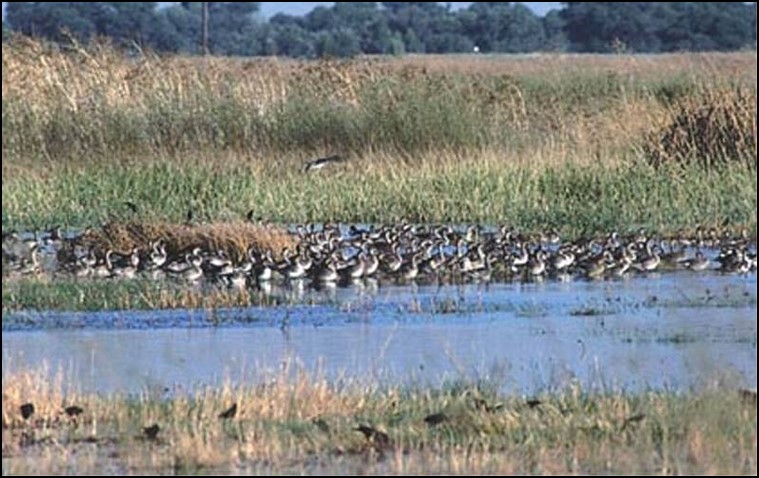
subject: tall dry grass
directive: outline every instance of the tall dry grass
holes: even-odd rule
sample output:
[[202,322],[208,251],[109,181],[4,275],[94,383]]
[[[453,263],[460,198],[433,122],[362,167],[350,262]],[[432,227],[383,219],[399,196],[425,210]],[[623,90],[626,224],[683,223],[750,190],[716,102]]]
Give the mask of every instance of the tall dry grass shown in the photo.
[[[154,221],[181,221],[190,207],[209,220],[236,220],[253,207],[260,216],[283,222],[338,221],[388,222],[403,217],[416,221],[508,222],[524,228],[607,229],[646,225],[654,229],[727,221],[755,226],[756,194],[755,159],[756,53],[727,54],[623,55],[436,56],[302,62],[293,60],[166,57],[149,54],[130,58],[106,44],[60,49],[21,38],[3,47],[3,227],[85,226],[111,220],[126,199],[141,204]],[[708,141],[674,141],[668,131],[699,123],[698,108],[718,98],[721,104],[744,106],[724,109],[716,134],[703,135],[694,127],[690,136]],[[349,160],[338,167],[312,176],[301,173],[305,160],[337,152]],[[652,170],[648,165],[660,150],[673,157],[698,155],[694,168]],[[703,164],[740,163],[715,174],[697,167]],[[699,206],[706,190],[724,193]],[[726,147],[733,138],[745,138],[733,148]]]
[[[635,395],[614,391],[593,394],[576,387],[536,397],[540,403],[530,405],[524,397],[499,395],[494,384],[463,380],[438,388],[369,385],[345,376],[338,384],[299,370],[287,362],[282,369],[257,385],[224,385],[218,388],[200,388],[191,393],[182,389],[144,393],[137,396],[85,394],[69,387],[64,373],[51,383],[46,370],[10,371],[3,377],[3,467],[7,473],[182,473],[236,472],[417,473],[509,473],[756,474],[756,394],[716,384],[699,391],[682,394],[652,391]],[[368,439],[354,429],[364,424],[387,435],[387,440]],[[20,406],[32,402],[36,412],[28,419],[21,418]],[[83,407],[82,415],[69,418],[63,408],[73,405]],[[446,415],[442,422],[431,426],[424,419],[437,412]],[[238,405],[235,416],[226,420],[218,417],[233,404]],[[143,429],[157,423],[160,429],[152,440]]]
[[29,157],[95,162],[137,154],[151,155],[204,149],[228,149],[257,158],[296,151],[310,153],[338,151],[361,155],[371,151],[390,151],[408,158],[423,150],[495,148],[504,149],[555,143],[600,154],[626,144],[669,113],[667,104],[696,90],[734,83],[756,86],[756,54],[670,55],[659,57],[611,56],[449,57],[375,58],[346,61],[299,62],[294,60],[163,57],[149,54],[133,59],[106,44],[60,50],[41,43],[20,39],[3,47],[3,152],[16,160]]

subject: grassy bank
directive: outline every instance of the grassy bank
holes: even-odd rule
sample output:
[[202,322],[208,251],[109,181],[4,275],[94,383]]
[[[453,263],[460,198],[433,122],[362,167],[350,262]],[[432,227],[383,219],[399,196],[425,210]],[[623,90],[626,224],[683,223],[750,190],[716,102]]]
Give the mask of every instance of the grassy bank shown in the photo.
[[[649,392],[633,395],[616,392],[590,393],[575,388],[531,398],[498,395],[493,384],[463,381],[440,388],[366,386],[348,379],[336,384],[289,370],[259,386],[231,386],[200,390],[192,396],[170,393],[166,399],[147,393],[137,396],[106,396],[64,392],[60,374],[56,382],[43,378],[45,371],[11,373],[3,378],[3,471],[10,474],[75,473],[314,473],[434,473],[553,474],[558,473],[607,474],[756,474],[756,395],[732,389],[712,388],[690,393]],[[19,408],[28,402],[34,405],[34,415],[23,419]],[[69,418],[63,409],[74,405],[82,408],[82,414]],[[218,417],[235,403],[237,408],[230,418]],[[152,439],[144,429],[156,424],[159,430]],[[369,427],[368,438],[355,429],[362,425]]]
[[[124,213],[124,200],[134,201],[155,220],[182,220],[190,207],[206,220],[239,218],[249,210],[276,222],[335,221],[388,222],[395,220],[507,223],[526,229],[555,227],[567,234],[589,229],[619,229],[645,225],[656,230],[725,222],[745,224],[756,230],[756,53],[698,55],[477,57],[473,56],[386,58],[315,62],[157,57],[128,58],[106,46],[57,51],[37,43],[19,41],[3,47],[3,227],[28,229],[61,224],[80,228]],[[306,160],[337,152],[348,160],[334,168],[307,175],[300,172]]]
[[756,233],[757,178],[754,170],[739,164],[712,172],[698,167],[658,169],[645,165],[610,165],[540,164],[539,158],[529,164],[526,158],[505,158],[494,152],[466,157],[456,156],[439,160],[437,154],[429,152],[409,164],[384,157],[358,159],[334,172],[326,171],[307,176],[272,165],[246,164],[239,160],[197,159],[129,163],[115,168],[110,162],[79,169],[53,164],[33,177],[20,168],[3,175],[3,226],[38,230],[58,223],[73,227],[96,226],[113,218],[128,219],[133,217],[123,201],[133,201],[141,208],[140,220],[183,222],[189,208],[200,221],[239,220],[252,208],[256,215],[277,222],[390,222],[405,219],[421,222],[512,224],[525,230],[543,230],[554,227],[569,238],[585,231],[626,231],[642,226],[665,233],[696,225],[743,224]]
[[174,280],[155,280],[149,279],[127,280],[80,280],[63,278],[47,279],[3,280],[3,313],[24,310],[55,310],[78,311],[126,310],[186,309],[210,309],[232,307],[250,307],[264,305],[274,306],[289,303],[286,294],[271,295],[256,291],[231,289],[221,286],[210,286],[190,285]]

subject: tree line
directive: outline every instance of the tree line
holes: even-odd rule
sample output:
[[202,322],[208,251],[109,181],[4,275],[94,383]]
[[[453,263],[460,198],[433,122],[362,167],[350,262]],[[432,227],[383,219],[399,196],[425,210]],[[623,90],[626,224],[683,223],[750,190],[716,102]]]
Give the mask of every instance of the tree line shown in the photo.
[[[332,6],[319,6],[303,16],[277,14],[266,20],[260,16],[260,2],[208,2],[208,45],[212,54],[241,56],[272,55],[311,58],[326,56],[347,57],[362,54],[493,52],[511,53],[540,51],[615,52],[726,51],[756,47],[756,3],[736,2],[564,2],[561,9],[551,11],[541,18],[519,2],[475,2],[466,8],[455,10],[448,4],[424,2],[337,2]],[[104,35],[120,45],[154,49],[158,51],[194,54],[201,53],[202,2],[182,2],[159,8],[158,2],[9,2],[3,22],[3,39],[16,32],[56,42],[85,41]]]

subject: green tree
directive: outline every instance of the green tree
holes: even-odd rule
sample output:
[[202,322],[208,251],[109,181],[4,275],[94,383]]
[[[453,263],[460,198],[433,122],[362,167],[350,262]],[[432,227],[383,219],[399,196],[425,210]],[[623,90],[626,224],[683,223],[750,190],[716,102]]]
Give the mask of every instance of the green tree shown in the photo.
[[329,32],[323,32],[318,36],[316,46],[316,52],[319,57],[334,57],[347,58],[352,57],[360,53],[359,39],[355,32],[347,28],[339,28]]
[[[80,41],[87,41],[97,33],[95,23],[79,12],[83,5],[79,2],[9,2],[6,11],[6,18],[13,30],[28,35],[58,41],[68,41],[68,34]],[[95,9],[97,6],[89,6],[84,9]]]

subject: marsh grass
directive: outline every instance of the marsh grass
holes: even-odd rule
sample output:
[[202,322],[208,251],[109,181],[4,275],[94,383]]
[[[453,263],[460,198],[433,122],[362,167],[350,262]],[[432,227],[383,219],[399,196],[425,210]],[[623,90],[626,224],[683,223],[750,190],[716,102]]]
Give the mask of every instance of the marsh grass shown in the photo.
[[[417,222],[508,223],[524,229],[559,228],[566,233],[647,226],[655,230],[726,222],[744,224],[756,230],[756,162],[728,160],[752,156],[749,142],[730,149],[722,139],[699,146],[699,154],[714,163],[736,163],[717,172],[696,164],[656,169],[649,166],[647,157],[665,147],[667,128],[676,126],[684,105],[730,104],[739,91],[743,108],[733,108],[720,125],[735,119],[756,127],[756,54],[632,56],[573,56],[569,55],[381,58],[312,62],[145,56],[132,59],[106,44],[60,50],[27,40],[18,40],[3,47],[3,228],[43,229],[58,223],[77,228],[125,218],[124,201],[136,202],[151,222],[181,222],[190,207],[203,222],[239,220],[252,208],[258,216],[278,222],[389,222],[403,218]],[[301,173],[305,160],[338,153],[349,161],[309,176]]]
[[211,224],[194,224],[156,223],[133,220],[128,222],[114,221],[107,223],[101,228],[89,230],[76,242],[87,249],[106,251],[110,249],[117,251],[128,252],[136,248],[149,252],[156,242],[161,240],[170,256],[176,256],[196,248],[207,251],[223,251],[237,263],[248,260],[247,252],[251,249],[259,253],[271,253],[273,257],[280,257],[283,250],[294,248],[298,242],[295,236],[289,233],[285,229],[270,225],[255,224],[240,220],[232,222],[218,222]]
[[[76,169],[51,165],[42,177],[19,174],[3,175],[3,227],[42,230],[57,223],[70,227],[96,226],[110,221],[183,222],[189,207],[195,211],[198,222],[239,222],[251,208],[255,214],[278,223],[333,222],[384,223],[397,221],[508,224],[527,230],[558,229],[566,238],[597,231],[629,231],[641,226],[664,233],[673,233],[682,228],[724,224],[743,225],[756,234],[756,175],[753,169],[737,163],[713,172],[695,166],[655,168],[647,164],[602,165],[542,164],[538,156],[529,166],[522,160],[491,152],[442,158],[430,152],[410,164],[385,156],[366,157],[328,171],[307,175],[277,167],[267,168],[231,161],[204,165],[202,161],[144,163],[115,169],[106,164]],[[135,219],[123,204],[125,200],[135,201],[143,213]]]
[[[285,363],[283,371],[255,386],[226,384],[218,388],[199,388],[193,392],[175,391],[163,396],[147,392],[138,396],[83,394],[64,386],[66,379],[61,372],[51,381],[47,370],[7,372],[3,380],[3,442],[4,470],[9,473],[46,473],[70,470],[80,473],[118,472],[122,473],[261,472],[302,472],[447,473],[584,473],[751,474],[756,472],[756,397],[722,383],[684,394],[651,391],[633,395],[615,391],[589,393],[577,387],[535,397],[531,406],[524,397],[499,395],[488,382],[460,380],[441,387],[368,385],[349,377],[332,383]],[[387,434],[389,441],[369,440],[354,429],[361,423]],[[18,408],[24,403],[34,403],[36,413],[28,420],[22,419]],[[80,405],[85,412],[75,420],[64,415],[63,407]],[[446,415],[441,424],[427,425],[424,418],[437,412]],[[148,439],[142,429],[157,423],[160,429],[155,440]],[[238,409],[234,418],[223,420],[217,416],[235,403]]]
[[249,307],[263,305],[280,305],[287,302],[286,296],[272,296],[258,291],[233,289],[217,286],[188,285],[177,281],[144,279],[124,280],[84,280],[57,278],[53,280],[35,279],[23,279],[15,281],[3,281],[3,313],[22,310],[35,311],[57,310],[76,311],[181,309],[213,309],[229,307]]

